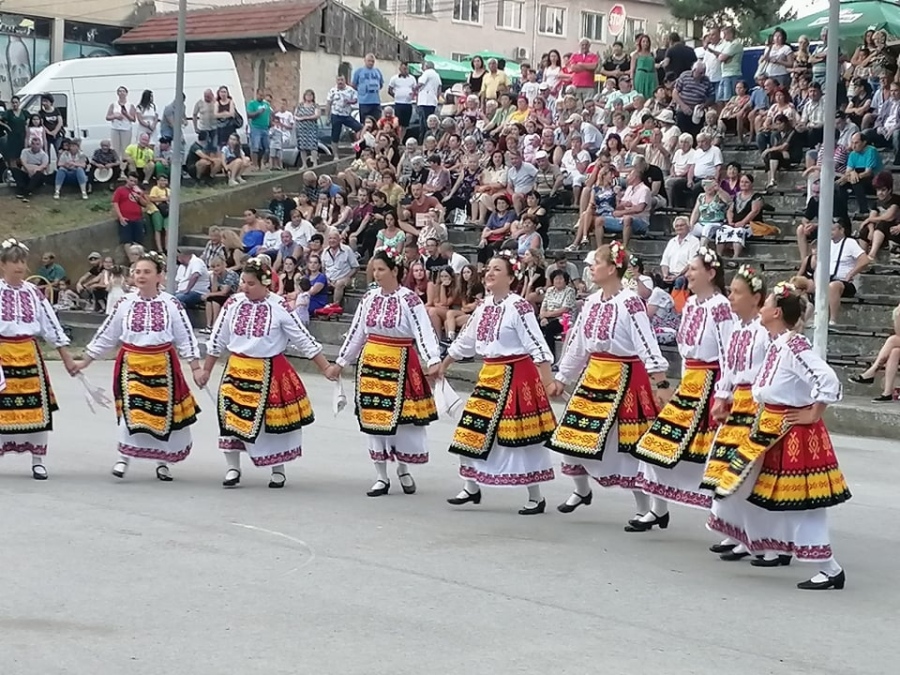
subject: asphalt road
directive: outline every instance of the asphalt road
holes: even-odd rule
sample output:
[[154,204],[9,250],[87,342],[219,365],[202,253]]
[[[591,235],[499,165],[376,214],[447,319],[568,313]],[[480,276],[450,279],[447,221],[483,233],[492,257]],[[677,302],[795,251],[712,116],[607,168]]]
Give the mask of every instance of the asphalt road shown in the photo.
[[[32,481],[27,457],[0,458],[0,671],[3,675],[254,674],[315,673],[347,675],[493,673],[661,673],[665,675],[896,674],[897,557],[900,552],[897,487],[900,482],[900,452],[895,444],[863,439],[836,438],[855,499],[832,511],[833,545],[849,577],[844,592],[801,593],[793,585],[816,571],[805,564],[770,570],[720,561],[705,549],[717,539],[703,528],[704,513],[677,508],[668,531],[627,535],[621,528],[633,511],[630,494],[596,490],[594,504],[570,515],[517,516],[525,490],[486,490],[481,506],[455,510],[444,502],[459,489],[455,460],[445,452],[453,425],[442,420],[429,429],[432,463],[416,471],[419,494],[405,496],[396,481],[391,495],[374,500],[364,496],[375,477],[351,410],[332,416],[330,385],[321,376],[304,376],[319,419],[305,433],[304,457],[288,465],[288,486],[280,491],[266,489],[267,471],[246,464],[241,489],[223,490],[224,462],[215,444],[216,422],[209,398],[197,395],[204,412],[195,428],[193,456],[172,470],[176,480],[168,485],[155,480],[152,463],[134,462],[124,482],[109,475],[116,457],[113,412],[89,413],[80,386],[56,362],[49,365],[61,406],[48,458],[49,481]],[[544,490],[551,506],[565,499],[572,486],[560,476]],[[108,386],[112,364],[96,363],[88,376]]]

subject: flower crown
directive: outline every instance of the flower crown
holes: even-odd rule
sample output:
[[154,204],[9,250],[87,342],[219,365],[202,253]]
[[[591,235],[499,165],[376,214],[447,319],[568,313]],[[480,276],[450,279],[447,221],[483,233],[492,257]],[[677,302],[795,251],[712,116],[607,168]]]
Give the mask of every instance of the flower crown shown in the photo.
[[790,297],[799,295],[799,291],[795,285],[789,282],[779,282],[774,287],[773,294],[776,299],[785,299]]
[[697,256],[701,258],[706,266],[713,268],[717,268],[721,267],[721,261],[715,250],[704,246],[701,246],[698,251]]
[[244,270],[251,272],[257,275],[263,285],[268,286],[272,283],[271,261],[267,256],[262,255],[250,258],[244,263]]
[[16,247],[20,248],[24,251],[29,253],[29,248],[25,244],[21,243],[15,238],[9,238],[0,243],[0,249],[7,250]]
[[138,260],[146,260],[151,262],[161,270],[165,270],[167,266],[167,260],[165,256],[158,252],[154,251],[147,251],[138,256]]
[[610,260],[618,270],[626,266],[628,259],[628,254],[621,242],[614,240],[609,244],[610,252]]
[[764,287],[764,282],[762,278],[756,270],[748,265],[744,264],[739,267],[735,277],[741,278],[750,288],[753,293],[761,293]]
[[393,246],[387,246],[381,249],[385,256],[392,260],[397,260],[400,258],[401,254],[400,250]]
[[521,278],[524,272],[522,264],[515,251],[507,250],[502,250],[499,254],[510,262],[513,272],[514,277]]

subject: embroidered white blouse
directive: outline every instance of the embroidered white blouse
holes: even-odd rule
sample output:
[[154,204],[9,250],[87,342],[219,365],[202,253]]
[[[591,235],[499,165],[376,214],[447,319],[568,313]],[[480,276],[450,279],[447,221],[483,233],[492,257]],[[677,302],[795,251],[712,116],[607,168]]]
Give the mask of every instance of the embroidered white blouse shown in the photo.
[[603,292],[598,290],[586,299],[558,365],[559,369],[556,379],[569,385],[579,380],[592,353],[605,353],[621,357],[639,357],[644,363],[648,373],[666,372],[668,361],[663,357],[649,320],[644,303],[636,293],[626,288],[611,297],[603,298]]
[[748,323],[736,325],[730,337],[726,354],[722,364],[720,377],[715,386],[715,398],[730,401],[738,385],[752,385],[761,367],[771,340],[769,333],[761,324],[758,316]]
[[141,347],[149,347],[172,343],[182,358],[190,360],[200,359],[199,346],[185,309],[173,295],[163,292],[147,300],[135,291],[127,294],[118,301],[85,350],[91,358],[98,359],[105,353],[117,347],[120,342]]
[[449,356],[455,360],[480,356],[484,358],[495,358],[519,355],[529,355],[535,363],[552,362],[552,354],[544,338],[536,317],[533,305],[515,293],[511,293],[497,303],[490,294],[475,310],[466,325],[448,349]]
[[408,288],[401,287],[396,291],[387,295],[379,288],[368,291],[359,304],[349,330],[336,360],[337,365],[343,367],[356,360],[364,346],[367,336],[371,335],[414,340],[425,365],[429,367],[441,361],[439,343],[425,307],[418,295]]
[[29,282],[24,281],[18,286],[13,286],[0,279],[0,337],[41,337],[48,343],[57,348],[69,345],[70,341],[63,329],[49,301],[37,287]]
[[752,390],[754,398],[761,404],[771,404],[795,407],[805,407],[816,403],[831,404],[842,399],[842,388],[839,380],[833,369],[814,351],[806,337],[789,331],[770,343],[762,366],[753,384]]
[[724,363],[727,345],[734,327],[735,319],[728,300],[722,295],[717,293],[700,303],[695,295],[690,297],[685,305],[676,338],[679,351],[683,359],[690,359],[710,363],[715,362]]
[[208,354],[218,357],[224,350],[252,358],[270,358],[284,353],[288,344],[293,344],[304,358],[311,359],[322,352],[322,346],[305,328],[294,313],[288,310],[283,298],[271,293],[259,301],[250,300],[244,293],[236,293],[225,303],[212,329],[208,345]]

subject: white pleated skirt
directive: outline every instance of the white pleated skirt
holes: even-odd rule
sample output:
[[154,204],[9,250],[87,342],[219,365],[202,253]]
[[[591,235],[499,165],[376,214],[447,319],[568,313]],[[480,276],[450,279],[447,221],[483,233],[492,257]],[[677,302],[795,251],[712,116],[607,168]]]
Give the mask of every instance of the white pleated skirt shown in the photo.
[[219,436],[219,449],[225,452],[245,451],[255,466],[260,467],[265,467],[283,464],[302,456],[302,428],[283,434],[272,434],[264,431],[260,431],[254,443],[248,443],[234,437],[226,436]]
[[473,480],[480,485],[495,487],[518,487],[534,485],[553,480],[554,474],[550,450],[541,443],[512,448],[498,445],[495,441],[487,459],[477,459],[461,456],[459,474],[463,479]]
[[638,486],[644,493],[671,503],[680,504],[705,510],[711,507],[712,493],[699,487],[704,473],[705,465],[683,461],[670,468],[664,468],[645,462],[640,462],[639,474],[637,482]]
[[192,440],[191,429],[188,427],[170,432],[169,441],[163,441],[145,433],[133,433],[129,432],[123,418],[118,425],[118,452],[125,457],[152,460],[169,464],[181,462],[189,456],[192,448]]
[[615,423],[608,434],[605,444],[602,460],[592,459],[579,460],[564,454],[561,466],[562,475],[570,476],[589,475],[603,488],[617,488],[631,490],[637,489],[641,462],[631,454],[619,452],[618,443],[618,424]]
[[382,462],[395,461],[408,464],[426,464],[429,460],[429,454],[426,443],[427,439],[425,426],[405,425],[398,425],[396,435],[375,435],[367,434],[370,459],[374,462]]

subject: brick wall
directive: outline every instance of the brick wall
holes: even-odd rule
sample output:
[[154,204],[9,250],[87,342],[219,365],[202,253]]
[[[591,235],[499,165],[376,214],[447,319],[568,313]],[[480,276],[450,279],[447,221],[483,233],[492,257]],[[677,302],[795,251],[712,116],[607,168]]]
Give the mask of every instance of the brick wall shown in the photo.
[[292,107],[299,99],[300,89],[299,83],[300,53],[295,51],[283,52],[277,48],[232,52],[242,86],[245,100],[249,101],[254,98],[258,82],[262,79],[266,90],[271,92],[276,103],[285,97]]

